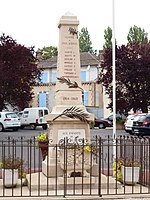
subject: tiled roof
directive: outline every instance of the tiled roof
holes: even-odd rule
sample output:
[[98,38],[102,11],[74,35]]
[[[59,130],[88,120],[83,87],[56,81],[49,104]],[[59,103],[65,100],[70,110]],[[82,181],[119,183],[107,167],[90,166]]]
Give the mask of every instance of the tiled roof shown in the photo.
[[99,61],[97,57],[92,54],[87,52],[82,52],[84,53],[80,53],[80,60],[81,66],[85,66],[84,65],[86,66],[90,64],[91,65],[98,65],[99,63]]
[[[91,65],[98,65],[99,63],[99,62],[98,58],[90,53],[86,52],[82,52],[84,53],[80,53],[80,60],[81,66],[86,66],[90,64]],[[50,58],[46,60],[43,60],[38,63],[38,66],[41,68],[56,68],[57,66],[57,56]]]
[[57,66],[57,56],[55,56],[46,60],[43,60],[38,63],[38,66],[41,68],[56,68]]

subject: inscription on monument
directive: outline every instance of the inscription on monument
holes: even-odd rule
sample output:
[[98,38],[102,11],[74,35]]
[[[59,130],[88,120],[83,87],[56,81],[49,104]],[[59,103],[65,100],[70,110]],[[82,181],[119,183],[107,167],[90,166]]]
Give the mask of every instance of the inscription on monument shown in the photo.
[[82,144],[83,140],[84,138],[85,140],[85,130],[83,129],[59,129],[58,132],[58,143],[61,144],[63,142],[64,138],[68,140],[66,141],[70,144]]
[[78,99],[78,97],[63,97],[63,100],[68,100],[77,101]]
[[77,66],[76,59],[76,52],[74,50],[76,45],[77,47],[78,43],[77,43],[75,38],[74,37],[74,36],[65,35],[65,37],[66,41],[63,41],[62,44],[63,45],[65,50],[64,51],[64,72],[63,72],[65,77],[68,78],[79,78],[79,77],[76,71],[76,64]]

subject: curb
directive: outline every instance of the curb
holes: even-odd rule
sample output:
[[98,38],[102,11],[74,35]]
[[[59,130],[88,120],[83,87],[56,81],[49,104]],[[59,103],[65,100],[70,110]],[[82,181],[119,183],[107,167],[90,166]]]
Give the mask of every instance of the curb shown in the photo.
[[52,196],[46,197],[14,197],[16,196],[10,197],[0,197],[1,200],[82,200],[80,199],[85,200],[115,200],[113,199],[118,200],[150,200],[150,194],[138,194],[134,195],[130,194],[132,195],[105,195],[107,196],[103,195],[102,197],[95,196],[97,197],[93,196],[82,196],[62,197],[61,196],[59,197]]

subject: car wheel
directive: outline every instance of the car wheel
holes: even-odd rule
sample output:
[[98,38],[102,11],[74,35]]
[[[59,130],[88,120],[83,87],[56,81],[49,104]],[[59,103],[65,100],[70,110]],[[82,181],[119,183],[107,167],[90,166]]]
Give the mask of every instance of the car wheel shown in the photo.
[[99,129],[105,129],[107,127],[102,123],[99,124]]
[[37,129],[36,128],[36,125],[34,124],[30,124],[30,128],[33,130]]
[[13,131],[18,131],[18,128],[13,128]]
[[134,135],[134,132],[130,131],[127,132],[131,135]]
[[132,130],[130,130],[124,129],[126,133],[132,133]]
[[4,129],[3,125],[0,123],[0,131],[1,133]]
[[47,130],[48,127],[46,123],[45,125],[42,126],[43,130]]

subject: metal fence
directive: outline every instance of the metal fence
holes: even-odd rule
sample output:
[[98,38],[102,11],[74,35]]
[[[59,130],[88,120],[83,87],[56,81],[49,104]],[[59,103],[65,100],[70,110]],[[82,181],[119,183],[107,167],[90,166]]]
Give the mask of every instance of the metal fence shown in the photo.
[[[146,194],[150,193],[150,138],[122,137],[118,138],[114,141],[111,137],[106,138],[96,137],[88,145],[84,139],[78,143],[74,144],[68,142],[68,140],[63,140],[61,144],[43,143],[42,147],[34,138],[29,140],[25,140],[21,138],[17,140],[13,140],[9,138],[5,141],[0,141],[0,160],[1,164],[0,179],[0,196],[18,196],[16,197],[25,196],[61,196],[63,197],[76,195],[93,196],[113,195],[140,194]],[[135,168],[133,167],[136,164],[139,168],[139,173],[134,177]],[[17,184],[14,183],[16,176],[13,169],[18,168]],[[122,171],[122,166],[126,165],[130,166],[130,170],[129,175],[125,167]],[[7,167],[9,171],[13,172],[9,179],[7,177]],[[127,174],[131,182],[126,182],[127,180],[126,176]],[[45,153],[47,155],[45,159],[42,157]],[[44,154],[42,154],[42,150],[44,147]],[[9,184],[5,183],[9,180]],[[138,180],[135,179],[139,176]]]

